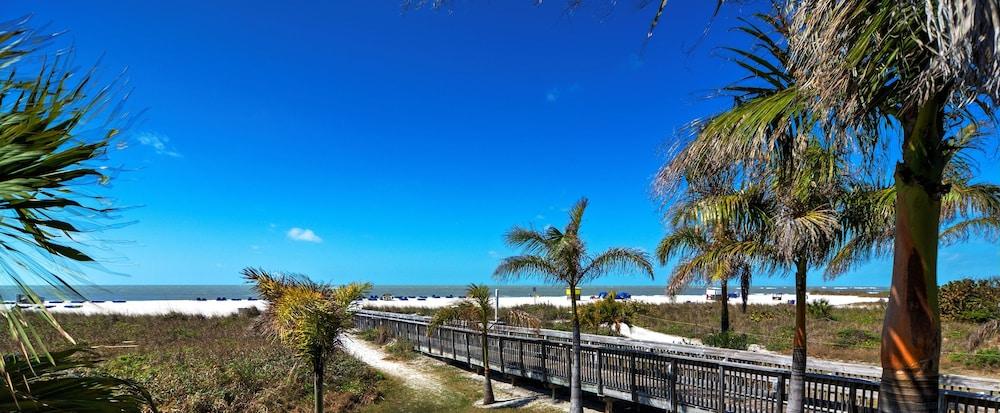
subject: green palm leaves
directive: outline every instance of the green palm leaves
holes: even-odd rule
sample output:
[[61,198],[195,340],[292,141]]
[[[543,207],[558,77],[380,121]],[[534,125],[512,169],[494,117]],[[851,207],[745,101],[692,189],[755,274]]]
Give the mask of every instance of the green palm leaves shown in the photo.
[[633,248],[611,248],[593,256],[589,254],[579,232],[588,201],[585,197],[577,202],[569,212],[569,220],[563,231],[551,226],[541,231],[515,226],[505,236],[506,243],[513,248],[520,248],[525,254],[505,258],[494,272],[494,276],[501,279],[512,279],[537,277],[553,283],[564,283],[572,288],[611,273],[637,271],[653,278],[653,269],[646,252]]
[[94,354],[80,348],[66,350],[50,353],[51,361],[26,360],[18,356],[4,356],[5,373],[18,378],[10,382],[9,392],[0,392],[0,411],[35,412],[119,413],[142,411],[145,407],[157,412],[150,394],[133,382],[102,375],[91,371],[99,361]]
[[[53,37],[33,32],[21,22],[4,24],[0,31],[0,248],[0,273],[11,283],[17,286],[30,302],[40,305],[41,299],[32,289],[32,285],[46,285],[67,296],[80,296],[70,283],[84,280],[78,265],[98,266],[84,246],[91,233],[104,228],[100,223],[115,211],[109,200],[92,194],[87,190],[107,183],[110,179],[100,162],[117,130],[104,123],[90,124],[109,107],[115,107],[116,89],[112,86],[92,89],[93,73],[75,73],[64,58],[29,60]],[[66,397],[60,404],[74,411],[110,411],[116,408],[110,404],[103,410],[97,410],[97,399],[81,400],[77,410],[71,400],[74,394],[84,397],[95,396],[107,389],[100,382],[76,377],[57,364],[61,361],[74,363],[59,353],[51,355],[19,308],[0,309],[7,332],[17,343],[21,354],[19,359],[7,357],[0,362],[9,389],[19,399],[29,400],[49,385],[60,386]],[[20,370],[47,373],[52,381],[21,387],[24,381],[10,372]],[[71,343],[73,339],[61,329],[55,319],[44,308],[39,314]],[[82,130],[85,125],[97,127],[98,137]],[[24,376],[28,383],[44,378]],[[107,120],[114,121],[118,111],[112,111]]]
[[577,306],[576,288],[580,285],[612,273],[638,272],[653,278],[653,269],[647,254],[642,250],[631,248],[610,248],[593,256],[589,253],[583,240],[579,235],[588,202],[587,198],[581,198],[569,211],[567,223],[563,230],[550,226],[541,231],[515,226],[504,237],[509,247],[522,249],[522,255],[505,258],[494,271],[494,277],[501,279],[541,278],[547,282],[564,284],[569,287],[573,326],[573,343],[570,375],[571,401],[570,412],[582,412],[582,397],[580,363],[581,352],[580,321]]
[[354,301],[360,299],[372,286],[367,283],[355,283],[336,287],[314,282],[305,277],[272,273],[258,269],[246,268],[242,272],[245,279],[252,283],[259,296],[268,302],[268,306],[261,317],[259,327],[266,334],[276,339],[294,351],[296,355],[311,363],[314,376],[314,397],[316,413],[321,413],[323,409],[323,378],[325,358],[339,346],[339,335],[352,325],[352,306]]

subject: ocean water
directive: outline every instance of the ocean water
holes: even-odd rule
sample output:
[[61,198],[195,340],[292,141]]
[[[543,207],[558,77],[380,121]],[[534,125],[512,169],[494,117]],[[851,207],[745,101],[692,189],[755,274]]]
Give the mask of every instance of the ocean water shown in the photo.
[[[86,299],[91,300],[127,300],[131,301],[152,300],[193,300],[197,298],[214,299],[218,297],[237,298],[258,298],[250,285],[126,285],[82,286],[76,287],[79,295],[45,286],[33,287],[37,293],[47,300],[61,299],[66,300]],[[463,295],[467,285],[376,285],[370,293],[376,295],[389,294],[400,296]],[[565,296],[565,287],[556,286],[506,285],[491,286],[498,289],[501,296]],[[581,287],[583,295],[590,296],[602,291],[628,292],[634,295],[655,295],[666,294],[663,286],[594,285]],[[885,287],[820,287],[810,289],[842,294],[880,292],[888,291]],[[751,289],[751,293],[794,293],[794,288],[787,286],[760,286]],[[4,300],[13,300],[20,291],[14,286],[0,286],[0,297]],[[681,294],[704,294],[705,287],[691,286]],[[738,291],[738,287],[731,287],[731,291]]]

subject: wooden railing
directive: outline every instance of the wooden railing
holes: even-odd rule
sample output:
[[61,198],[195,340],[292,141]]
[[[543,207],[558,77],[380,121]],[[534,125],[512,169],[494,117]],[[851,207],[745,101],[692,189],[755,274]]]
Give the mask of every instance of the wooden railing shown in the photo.
[[[730,357],[714,357],[712,352],[687,353],[686,346],[659,345],[585,334],[581,358],[582,389],[589,393],[677,412],[728,412],[739,413],[784,412],[789,374],[787,369],[762,365],[758,361],[739,362]],[[453,325],[443,326],[428,334],[428,321],[426,317],[362,310],[355,313],[355,326],[360,329],[384,328],[392,336],[411,341],[415,350],[437,357],[463,362],[473,366],[485,366],[506,375],[523,377],[560,386],[568,386],[571,347],[562,331],[497,328],[488,338],[490,360],[485,364],[481,359],[481,337],[474,331]],[[809,371],[806,380],[806,412],[860,413],[877,411],[878,381]],[[942,389],[941,412],[1000,413],[1000,398],[986,394]]]

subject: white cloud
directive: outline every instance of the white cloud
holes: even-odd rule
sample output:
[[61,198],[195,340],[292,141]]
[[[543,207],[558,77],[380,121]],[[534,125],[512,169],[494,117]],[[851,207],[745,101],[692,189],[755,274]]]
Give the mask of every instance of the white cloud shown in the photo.
[[558,88],[551,88],[546,94],[546,100],[549,102],[554,102],[558,100],[560,93]]
[[153,148],[156,153],[160,155],[164,155],[172,157],[180,157],[182,156],[173,146],[169,144],[170,140],[169,137],[151,132],[143,132],[136,138],[140,144]]
[[296,241],[308,242],[315,243],[321,243],[322,239],[311,229],[306,229],[295,227],[289,229],[286,235],[290,239]]

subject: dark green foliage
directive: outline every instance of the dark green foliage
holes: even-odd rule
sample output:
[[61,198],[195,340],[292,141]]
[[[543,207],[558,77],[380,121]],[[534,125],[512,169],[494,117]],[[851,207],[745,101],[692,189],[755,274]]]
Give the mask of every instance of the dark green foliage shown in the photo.
[[877,348],[880,343],[880,336],[870,331],[850,328],[837,330],[834,343],[834,346],[842,348],[853,348],[857,347],[870,348]]
[[833,307],[828,300],[822,299],[809,303],[807,307],[807,311],[811,317],[816,319],[833,320]]
[[615,300],[616,291],[611,291],[607,297],[590,304],[583,305],[578,309],[581,321],[586,328],[590,331],[597,332],[604,329],[611,335],[621,335],[621,326],[625,325],[631,328],[638,312],[638,308],[634,301]]
[[747,350],[751,342],[748,335],[731,332],[720,332],[718,333],[712,333],[705,335],[702,339],[703,344],[713,347],[741,350]]
[[940,288],[939,299],[941,316],[955,320],[980,323],[992,320],[1000,319],[1000,278],[981,279],[981,280],[966,279],[951,281]]
[[968,367],[977,368],[995,368],[1000,367],[1000,350],[996,349],[985,349],[983,350],[979,350],[972,353],[954,353],[949,357],[955,362],[960,363]]
[[416,353],[414,350],[414,344],[410,341],[406,339],[395,339],[384,347],[385,350],[392,359],[397,360],[409,360],[415,357]]
[[360,337],[365,340],[374,343],[378,345],[382,345],[388,342],[391,338],[388,331],[385,327],[381,325],[371,329],[367,329],[360,332]]

